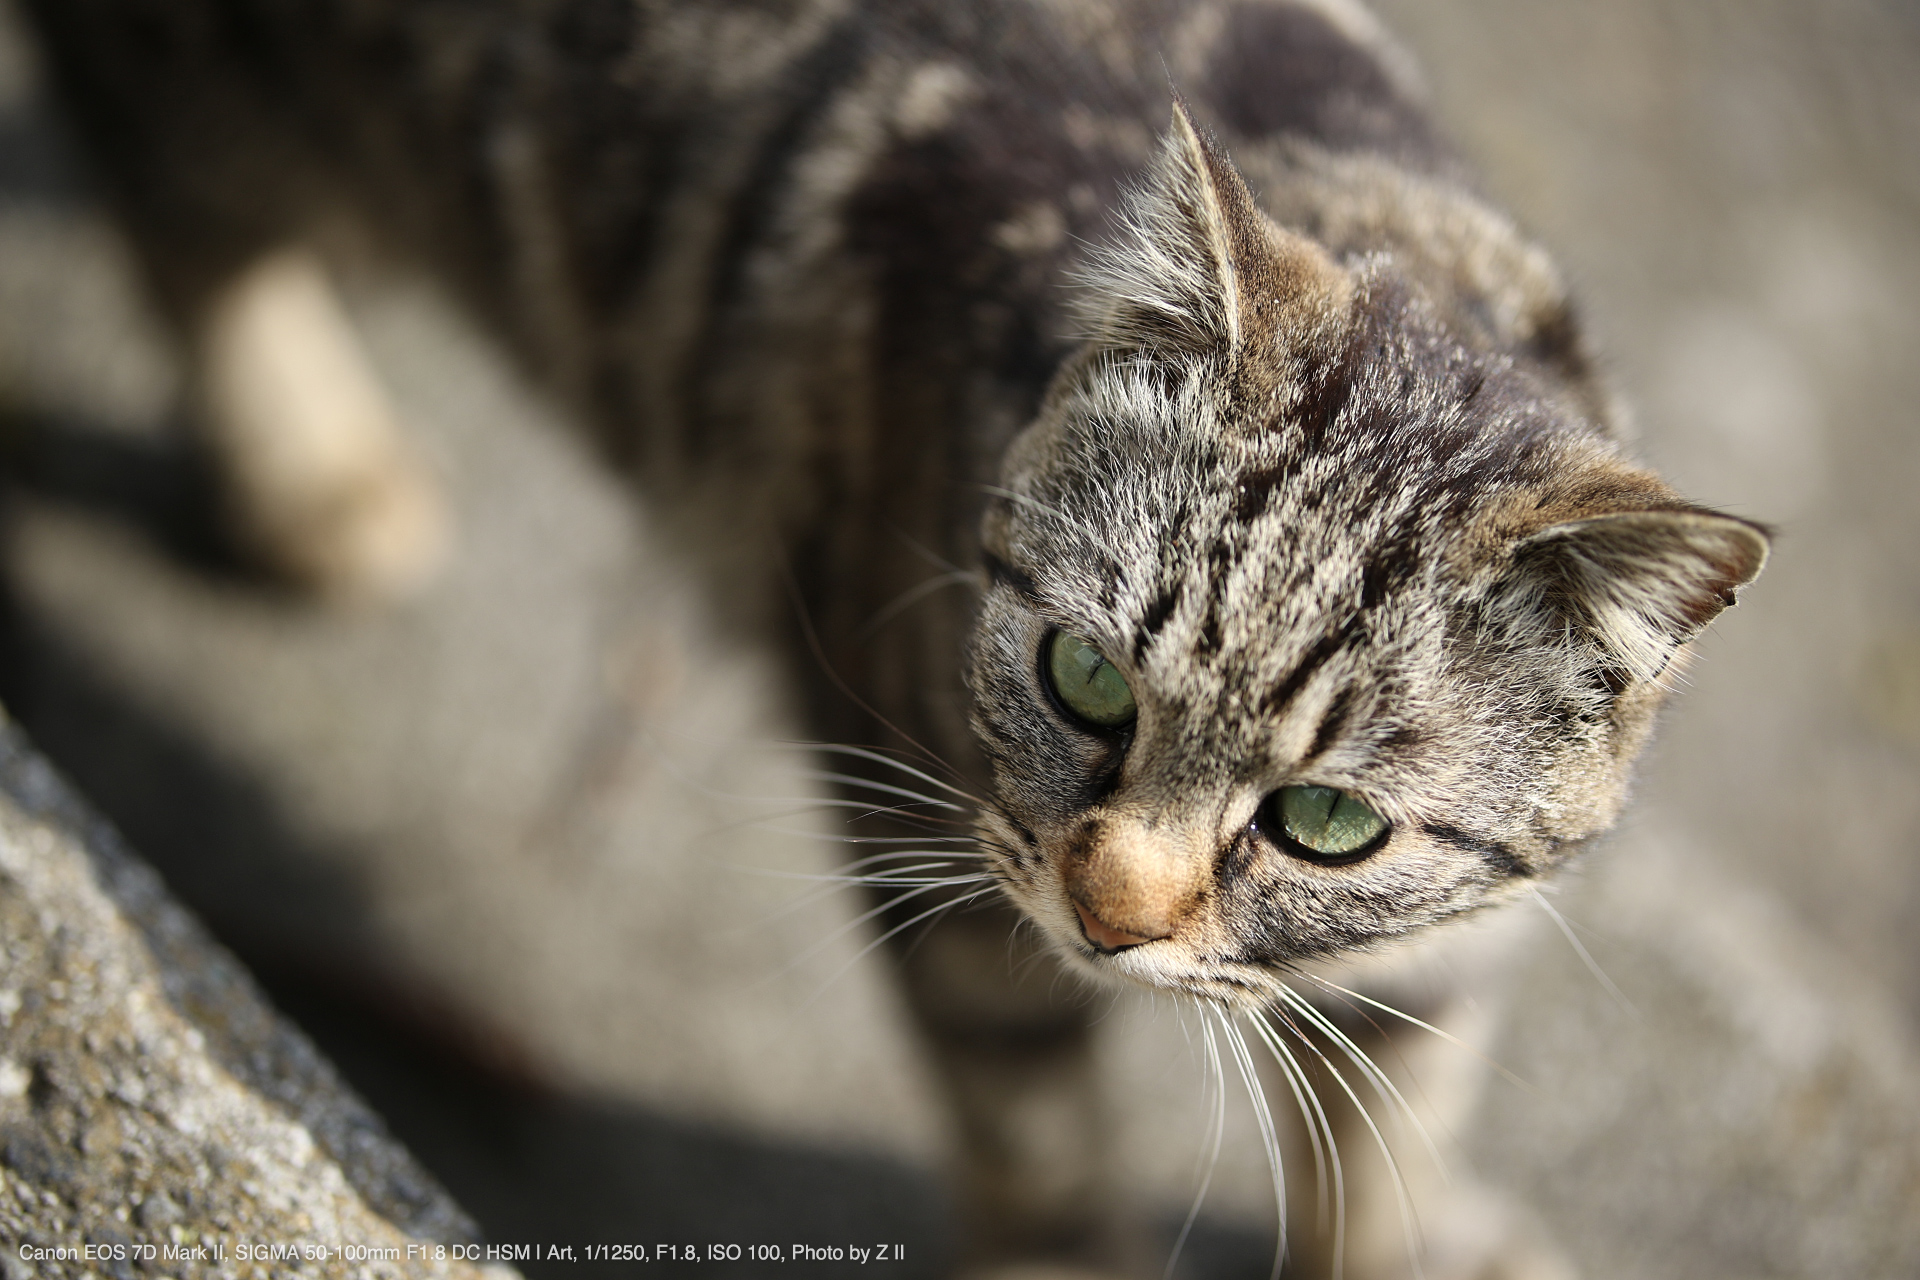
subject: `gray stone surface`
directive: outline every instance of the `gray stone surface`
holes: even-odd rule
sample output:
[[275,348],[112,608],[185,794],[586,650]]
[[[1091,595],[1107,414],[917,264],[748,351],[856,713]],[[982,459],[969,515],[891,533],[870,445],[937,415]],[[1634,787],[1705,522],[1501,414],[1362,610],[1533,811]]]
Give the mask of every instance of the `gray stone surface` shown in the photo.
[[[463,1276],[483,1271],[449,1256],[448,1248],[477,1242],[477,1229],[302,1035],[267,1005],[246,973],[166,892],[154,872],[130,854],[110,827],[83,805],[12,724],[0,720],[0,1181],[0,1272],[14,1276]],[[293,1250],[260,1266],[250,1250]],[[498,1265],[484,1268],[490,1280],[517,1274]]]
[[[941,1140],[920,1061],[845,897],[794,905],[833,856],[804,805],[815,784],[774,743],[795,733],[769,657],[714,645],[699,592],[658,556],[641,514],[488,347],[413,280],[355,281],[355,313],[463,520],[460,555],[426,598],[385,616],[330,618],[237,578],[208,558],[169,422],[177,375],[112,231],[55,142],[19,44],[0,40],[0,396],[17,446],[0,573],[8,594],[0,672],[19,713],[200,912],[264,971],[319,973],[353,1025],[394,1006],[484,1064],[605,1110],[439,1109],[445,1089],[395,1090],[391,1118],[433,1140],[449,1182],[487,1171],[489,1218],[611,1232],[653,1203],[674,1222],[807,1223],[839,1202],[851,1223],[916,1221],[792,1150],[860,1152],[873,1182],[912,1188]],[[1618,840],[1550,896],[1637,1014],[1618,1006],[1541,912],[1508,977],[1508,1019],[1489,1051],[1531,1087],[1495,1083],[1462,1146],[1483,1175],[1524,1195],[1592,1277],[1911,1277],[1920,1233],[1920,952],[1911,929],[1920,890],[1920,507],[1909,496],[1920,467],[1920,307],[1920,21],[1891,0],[1631,0],[1553,7],[1513,0],[1379,0],[1424,67],[1440,114],[1489,187],[1566,264],[1616,380],[1639,410],[1644,450],[1691,493],[1782,526],[1777,558],[1745,603],[1716,626],[1644,772],[1641,800]],[[1143,1002],[1106,1024],[1129,1172],[1150,1204],[1182,1203],[1204,1138],[1205,1090],[1179,1010]],[[1242,1103],[1209,1202],[1260,1239],[1266,1174]],[[381,1080],[395,1037],[361,1031],[352,1068]],[[746,1207],[722,1189],[749,1166],[763,1179]],[[1259,1247],[1232,1256],[1263,1275]]]
[[1647,833],[1614,856],[1560,906],[1597,925],[1594,950],[1630,1004],[1613,1002],[1566,946],[1536,952],[1515,993],[1497,1057],[1534,1088],[1493,1090],[1468,1145],[1476,1163],[1528,1198],[1589,1276],[1663,1280],[1702,1277],[1902,1277],[1920,1274],[1920,1063],[1906,1018],[1835,951],[1819,944],[1788,906],[1694,846]]

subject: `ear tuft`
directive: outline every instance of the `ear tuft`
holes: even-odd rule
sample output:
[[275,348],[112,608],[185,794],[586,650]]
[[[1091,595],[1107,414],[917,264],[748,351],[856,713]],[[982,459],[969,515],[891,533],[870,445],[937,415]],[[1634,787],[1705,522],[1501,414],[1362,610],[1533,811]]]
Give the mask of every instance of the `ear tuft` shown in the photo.
[[1226,234],[1227,202],[1236,200],[1251,212],[1252,202],[1231,166],[1214,156],[1182,101],[1175,98],[1172,125],[1161,142],[1143,185],[1128,193],[1122,205],[1119,239],[1096,259],[1088,275],[1095,299],[1094,335],[1105,345],[1165,354],[1206,352],[1231,349],[1239,300]]
[[1509,601],[1556,628],[1586,635],[1637,681],[1654,679],[1666,666],[1676,649],[1701,632],[1763,568],[1769,548],[1765,530],[1754,524],[1698,508],[1606,514],[1550,526],[1518,542],[1507,581]]
[[1233,355],[1245,344],[1271,340],[1301,310],[1319,317],[1351,292],[1348,277],[1315,243],[1278,228],[1258,207],[1233,163],[1195,124],[1185,103],[1176,97],[1171,124],[1142,186],[1129,193],[1122,204],[1120,236],[1096,256],[1084,278],[1092,292],[1091,337],[1105,347],[1163,355]]

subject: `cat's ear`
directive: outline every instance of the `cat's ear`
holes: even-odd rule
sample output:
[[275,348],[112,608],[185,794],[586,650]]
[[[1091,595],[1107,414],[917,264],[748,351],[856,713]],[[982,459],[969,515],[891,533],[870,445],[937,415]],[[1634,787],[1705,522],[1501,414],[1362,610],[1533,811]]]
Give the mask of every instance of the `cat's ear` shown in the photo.
[[1556,524],[1528,535],[1516,543],[1503,594],[1508,608],[1524,612],[1555,631],[1583,635],[1607,653],[1617,667],[1638,680],[1655,679],[1678,649],[1734,602],[1736,591],[1757,577],[1768,555],[1769,541],[1760,525],[1701,509],[1615,512]]
[[1353,288],[1351,277],[1313,241],[1280,228],[1259,209],[1240,174],[1221,149],[1197,128],[1184,102],[1176,99],[1171,128],[1161,143],[1146,182],[1125,200],[1120,238],[1097,257],[1087,277],[1092,289],[1092,335],[1105,346],[1155,355],[1230,355],[1298,345],[1345,315]]

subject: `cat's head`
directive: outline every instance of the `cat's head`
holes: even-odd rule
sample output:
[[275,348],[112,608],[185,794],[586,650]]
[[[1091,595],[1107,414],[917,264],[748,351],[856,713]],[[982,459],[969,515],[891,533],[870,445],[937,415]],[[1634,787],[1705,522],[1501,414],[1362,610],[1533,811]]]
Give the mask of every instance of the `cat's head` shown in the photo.
[[1147,184],[1129,200],[1124,233],[1089,272],[1093,332],[1013,448],[983,531],[990,583],[971,649],[976,731],[995,772],[982,832],[1012,895],[1057,945],[1101,973],[1218,998],[1261,998],[1290,964],[1392,939],[1513,893],[1616,819],[1634,759],[1686,645],[1760,570],[1768,546],[1757,526],[1689,505],[1656,477],[1633,466],[1540,368],[1449,332],[1439,308],[1380,254],[1344,263],[1266,218],[1227,159],[1179,111]]

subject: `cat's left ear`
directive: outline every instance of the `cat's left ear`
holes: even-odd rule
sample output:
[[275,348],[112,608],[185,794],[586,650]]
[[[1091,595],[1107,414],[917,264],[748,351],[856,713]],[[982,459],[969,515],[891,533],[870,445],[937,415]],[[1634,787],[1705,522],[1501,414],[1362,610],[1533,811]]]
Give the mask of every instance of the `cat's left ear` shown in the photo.
[[1302,354],[1315,340],[1340,327],[1353,295],[1353,278],[1315,242],[1277,226],[1256,204],[1241,175],[1224,152],[1196,126],[1185,103],[1176,98],[1171,128],[1163,140],[1146,183],[1126,199],[1121,237],[1097,258],[1087,277],[1094,294],[1093,336],[1108,347],[1166,357]]
[[1546,527],[1517,542],[1507,579],[1507,602],[1546,620],[1551,628],[1587,635],[1637,680],[1652,680],[1664,669],[1678,647],[1694,637],[1735,600],[1735,592],[1758,576],[1768,556],[1768,536],[1760,525],[1698,508],[1604,514]]

